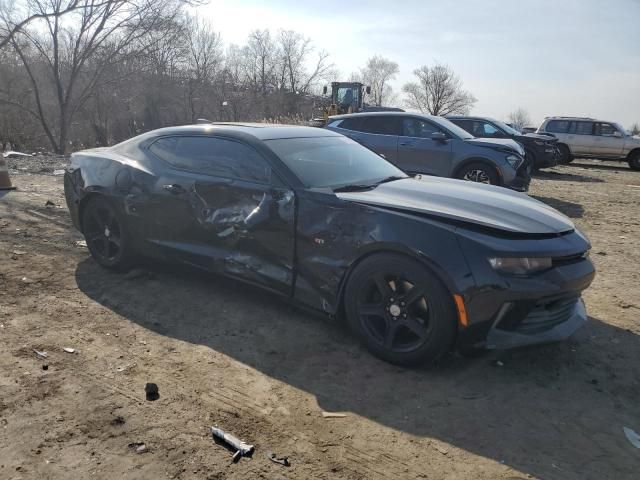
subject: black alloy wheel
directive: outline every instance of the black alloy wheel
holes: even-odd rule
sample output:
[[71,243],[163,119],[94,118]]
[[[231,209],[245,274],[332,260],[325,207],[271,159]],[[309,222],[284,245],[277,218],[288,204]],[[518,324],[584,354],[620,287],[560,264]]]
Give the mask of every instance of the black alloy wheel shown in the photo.
[[88,249],[95,260],[104,267],[119,270],[126,269],[130,264],[131,255],[127,233],[123,222],[117,211],[105,198],[93,198],[85,208],[83,214],[83,231]]
[[350,325],[373,353],[390,362],[405,365],[415,364],[439,358],[451,347],[455,332],[456,318],[451,304],[452,298],[437,277],[420,264],[403,256],[392,254],[379,254],[364,261],[354,272],[348,284],[345,304]]

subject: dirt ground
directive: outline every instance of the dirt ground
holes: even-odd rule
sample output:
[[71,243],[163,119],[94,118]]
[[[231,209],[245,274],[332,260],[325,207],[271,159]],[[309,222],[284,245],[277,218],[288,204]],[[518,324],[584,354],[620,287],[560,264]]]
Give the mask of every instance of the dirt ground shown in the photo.
[[[491,352],[473,360],[452,354],[437,367],[410,370],[393,367],[372,357],[339,325],[298,310],[258,290],[231,281],[159,265],[138,277],[109,273],[95,265],[85,248],[74,243],[82,237],[71,228],[64,203],[62,177],[49,174],[55,167],[29,166],[27,160],[13,162],[12,180],[19,189],[0,197],[0,479],[254,479],[367,479],[390,478],[465,479],[640,479],[640,452],[624,437],[623,426],[640,432],[640,247],[640,172],[632,172],[623,164],[581,161],[537,175],[529,194],[567,213],[591,239],[598,277],[585,295],[591,321],[568,342],[505,352]],[[215,424],[257,446],[253,458],[231,464],[231,453],[212,441],[209,428]],[[161,397],[155,402],[145,401],[144,383],[157,382]],[[270,452],[290,457],[291,467],[280,466],[266,458]],[[324,418],[321,412],[342,412],[344,418]],[[136,442],[145,443],[148,452],[136,454]],[[32,350],[47,351],[43,360]]]

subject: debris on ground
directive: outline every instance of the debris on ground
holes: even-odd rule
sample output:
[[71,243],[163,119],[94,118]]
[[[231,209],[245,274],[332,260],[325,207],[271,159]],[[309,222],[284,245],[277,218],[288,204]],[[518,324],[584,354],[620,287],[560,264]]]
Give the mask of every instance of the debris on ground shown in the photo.
[[214,440],[221,442],[235,451],[232,459],[235,464],[244,456],[251,457],[255,451],[255,447],[240,440],[231,434],[225,432],[221,429],[216,427],[211,427],[211,430]]
[[56,205],[55,203],[49,200],[47,200],[45,204],[45,207],[53,207],[51,206],[55,207]]
[[157,384],[153,383],[147,383],[145,386],[146,399],[149,401],[154,401],[158,399],[159,399],[159,390]]
[[64,351],[71,354],[75,353],[76,350],[73,348],[68,347],[64,347],[63,350]]
[[118,426],[123,425],[127,422],[126,421],[123,416],[116,416],[111,422],[110,421],[111,425]]
[[289,460],[288,457],[278,457],[276,453],[271,453],[267,455],[268,459],[275,463],[281,464],[282,465],[288,467],[291,465]]
[[33,155],[15,151],[8,151],[3,153],[3,157],[6,158],[11,158],[28,157],[32,157]]
[[443,455],[447,456],[449,452],[448,450],[444,448],[439,446],[439,445],[432,444],[435,449]]
[[21,281],[24,283],[29,284],[37,283],[36,282],[36,280],[31,279],[27,277],[22,277]]
[[43,351],[40,351],[36,349],[33,349],[33,351],[38,357],[43,359],[48,357],[48,356],[47,352]]
[[25,255],[27,252],[20,250],[13,250],[12,253],[14,255]]
[[322,415],[325,418],[343,418],[347,417],[347,415],[342,413],[332,412],[324,412],[323,410]]
[[633,430],[627,427],[623,427],[623,430],[626,437],[633,446],[639,449],[640,449],[640,435]]
[[57,169],[53,171],[53,175],[57,176],[62,175],[64,175],[65,171],[64,169]]
[[78,247],[84,248],[88,247],[87,246],[86,240],[79,240],[75,242],[74,241],[74,245]]
[[495,360],[492,362],[492,366],[499,367],[503,367],[504,365],[505,364],[501,361],[499,360]]
[[133,450],[135,450],[136,453],[140,454],[145,453],[149,451],[148,448],[145,443],[141,442],[135,442],[128,444],[128,447]]
[[42,365],[42,370],[47,371],[49,367],[47,364],[43,364],[45,365]]

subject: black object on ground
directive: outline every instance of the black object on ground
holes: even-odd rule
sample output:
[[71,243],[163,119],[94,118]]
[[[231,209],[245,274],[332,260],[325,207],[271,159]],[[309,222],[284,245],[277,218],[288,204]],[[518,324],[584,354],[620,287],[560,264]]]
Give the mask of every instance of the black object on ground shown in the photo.
[[284,466],[288,467],[291,465],[289,461],[288,457],[278,457],[276,453],[271,453],[266,456],[272,461],[272,462],[280,464]]
[[146,399],[149,401],[154,401],[160,398],[157,384],[153,383],[147,383],[145,386]]

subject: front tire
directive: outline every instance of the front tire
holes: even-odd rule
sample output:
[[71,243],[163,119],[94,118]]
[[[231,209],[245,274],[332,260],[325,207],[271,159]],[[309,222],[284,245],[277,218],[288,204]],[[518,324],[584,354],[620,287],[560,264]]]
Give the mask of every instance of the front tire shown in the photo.
[[561,144],[557,147],[560,153],[559,163],[562,164],[568,164],[572,162],[574,158],[571,154],[569,147],[563,144]]
[[351,274],[345,291],[345,310],[350,328],[373,354],[390,363],[407,366],[436,361],[452,348],[457,326],[455,309],[449,293],[438,277],[418,262],[402,255],[385,253],[373,255],[362,261]]
[[457,173],[456,178],[463,180],[499,186],[501,185],[500,177],[495,168],[488,164],[481,162],[474,162],[465,166],[459,171]]
[[105,268],[118,271],[128,270],[132,265],[134,256],[129,235],[122,215],[106,198],[95,197],[90,199],[83,211],[82,220],[83,233],[87,244],[88,249],[95,261]]
[[628,164],[631,169],[636,171],[640,171],[640,151],[635,151],[630,155],[628,160]]

